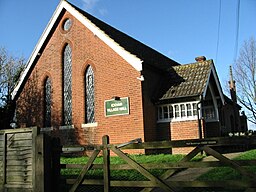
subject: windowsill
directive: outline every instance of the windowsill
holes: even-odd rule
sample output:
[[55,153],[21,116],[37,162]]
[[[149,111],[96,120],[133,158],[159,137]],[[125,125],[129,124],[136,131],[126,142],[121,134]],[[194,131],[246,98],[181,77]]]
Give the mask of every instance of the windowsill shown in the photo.
[[193,116],[195,117],[191,117],[187,118],[189,117],[180,118],[176,118],[174,119],[175,118],[169,119],[162,119],[157,121],[157,123],[164,123],[171,122],[169,123],[174,122],[186,121],[197,120],[197,116]]
[[81,127],[84,128],[93,127],[97,127],[98,125],[98,123],[96,122],[94,123],[90,123],[82,124]]
[[63,125],[65,126],[60,126],[59,129],[60,130],[73,129],[74,129],[74,125]]
[[205,119],[206,124],[207,123],[214,122],[219,122],[219,120],[217,119]]
[[53,131],[54,128],[52,127],[44,127],[39,130],[43,132]]

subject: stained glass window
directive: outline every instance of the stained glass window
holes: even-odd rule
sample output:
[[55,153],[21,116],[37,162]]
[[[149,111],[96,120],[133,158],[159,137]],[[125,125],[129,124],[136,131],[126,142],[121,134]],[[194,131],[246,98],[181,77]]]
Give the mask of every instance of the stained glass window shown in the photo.
[[47,78],[44,85],[45,98],[44,99],[45,103],[45,107],[44,122],[44,126],[46,127],[50,127],[51,125],[51,105],[52,101],[51,96],[51,91],[52,87],[50,78],[48,76]]
[[67,125],[71,125],[72,123],[72,52],[71,48],[69,44],[67,44],[64,50],[63,61],[63,101],[64,109],[63,113],[64,119],[64,124]]
[[86,71],[85,76],[85,93],[86,112],[86,123],[91,123],[95,122],[95,110],[94,93],[94,74],[93,70],[91,66],[89,66]]

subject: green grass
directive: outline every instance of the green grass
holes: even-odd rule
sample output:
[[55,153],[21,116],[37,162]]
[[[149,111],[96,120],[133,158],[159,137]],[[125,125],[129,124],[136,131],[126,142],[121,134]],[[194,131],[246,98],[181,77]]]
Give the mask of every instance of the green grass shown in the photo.
[[[170,162],[177,162],[181,160],[184,156],[185,155],[174,155],[164,154],[161,154],[157,155],[128,155],[131,159],[135,160],[137,163],[142,164],[152,163],[157,164],[165,163]],[[112,170],[110,174],[112,180],[145,180],[146,178],[137,171],[135,170]],[[61,159],[61,163],[64,164],[86,164],[89,158],[87,157],[75,157],[71,158],[63,157]],[[61,171],[61,175],[67,178],[76,178],[78,174],[79,174],[81,170],[79,169],[62,169]],[[86,174],[86,178],[95,179],[102,179],[103,177],[103,170],[99,169],[93,169],[95,170],[91,170]],[[120,158],[115,156],[110,158],[110,163],[113,164],[126,164],[126,162]],[[165,170],[155,169],[153,170],[149,170],[153,175],[158,176],[159,176],[165,172]],[[102,164],[103,162],[103,157],[97,157],[94,162],[94,164]],[[199,155],[194,158],[193,157],[193,161],[199,161],[204,157]]]
[[[205,181],[214,181],[227,180],[231,180],[244,179],[239,172],[234,169],[230,167],[222,167],[218,168],[215,168],[211,170],[205,174],[199,177],[198,180]],[[255,160],[256,158],[256,150],[251,150],[241,154],[241,155],[236,158],[233,159],[235,160]],[[249,170],[247,171],[250,171],[256,174],[256,165],[254,166],[249,166],[245,168]]]

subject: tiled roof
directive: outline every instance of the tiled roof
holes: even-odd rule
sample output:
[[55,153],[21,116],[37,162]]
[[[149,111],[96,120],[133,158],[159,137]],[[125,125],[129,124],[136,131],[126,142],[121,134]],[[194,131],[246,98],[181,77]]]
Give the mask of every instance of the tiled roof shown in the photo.
[[114,28],[102,21],[96,18],[79,8],[72,4],[68,2],[71,5],[78,11],[88,19],[100,29],[103,31],[112,39],[122,47],[129,52],[135,55],[145,62],[145,64],[150,65],[157,68],[162,70],[166,70],[170,68],[170,66],[180,65],[177,62],[167,57],[153,49],[142,43],[133,38],[118,30]]
[[193,63],[184,65],[174,66],[173,68],[175,72],[171,74],[171,81],[173,81],[173,83],[163,96],[159,99],[162,100],[175,98],[186,97],[197,96],[201,95],[204,91],[207,84],[207,80],[208,80],[213,62],[212,60],[205,60],[207,61]]

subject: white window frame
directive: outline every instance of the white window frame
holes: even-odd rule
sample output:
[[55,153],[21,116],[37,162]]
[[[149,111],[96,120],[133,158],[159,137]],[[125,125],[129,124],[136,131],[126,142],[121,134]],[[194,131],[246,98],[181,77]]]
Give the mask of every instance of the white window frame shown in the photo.
[[[181,121],[194,120],[198,119],[198,114],[200,114],[199,110],[196,114],[193,106],[194,103],[196,107],[197,106],[199,102],[197,101],[193,101],[195,102],[184,102],[180,103],[168,104],[159,105],[158,108],[158,120],[157,122],[170,122]],[[181,114],[182,113],[181,106],[184,105],[185,109],[185,116],[182,117]],[[164,108],[166,108],[169,110],[165,113],[169,115],[168,116],[167,118],[165,117]],[[190,109],[191,116],[188,116],[188,105],[190,105]],[[171,107],[172,109],[172,116],[174,117],[170,117],[171,112],[170,111]],[[179,115],[177,115],[177,112],[178,112]],[[200,110],[200,105],[199,108]],[[174,109],[177,109],[177,111],[176,110]],[[161,113],[159,113],[160,112],[161,110]],[[178,105],[178,109],[177,107]],[[195,109],[197,110],[199,109]],[[175,107],[176,105],[176,108]]]

